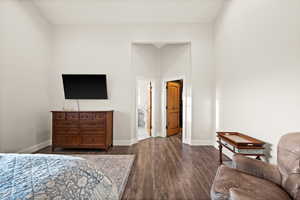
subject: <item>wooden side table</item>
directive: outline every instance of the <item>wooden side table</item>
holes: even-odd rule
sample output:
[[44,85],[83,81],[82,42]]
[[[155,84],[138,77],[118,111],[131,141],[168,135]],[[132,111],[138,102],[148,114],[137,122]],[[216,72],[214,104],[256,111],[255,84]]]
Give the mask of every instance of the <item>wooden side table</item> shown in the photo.
[[235,132],[217,132],[218,141],[219,145],[219,154],[220,164],[222,164],[222,148],[224,147],[235,154],[245,155],[246,156],[256,156],[256,159],[260,159],[260,157],[265,155],[264,152],[265,148],[264,146],[264,142],[257,139],[241,133]]

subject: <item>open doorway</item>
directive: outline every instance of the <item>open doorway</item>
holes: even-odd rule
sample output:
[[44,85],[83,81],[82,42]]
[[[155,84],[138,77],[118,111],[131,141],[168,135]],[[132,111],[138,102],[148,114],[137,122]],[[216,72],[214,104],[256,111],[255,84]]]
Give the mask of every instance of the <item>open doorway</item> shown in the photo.
[[[139,103],[143,97],[139,97],[142,92],[144,97],[150,96],[141,91],[147,91],[145,90],[138,90],[138,83],[136,83],[136,101],[134,109],[135,115],[133,136],[136,141],[146,138],[153,137],[166,137],[169,135],[179,136],[183,144],[191,144],[192,120],[191,113],[192,115],[192,93],[191,70],[192,66],[191,59],[191,42],[161,42],[164,45],[158,45],[160,42],[133,42],[132,47],[132,64],[137,82],[139,80],[148,82],[151,81],[152,88],[152,112],[147,112],[150,109],[137,104]],[[177,82],[181,82],[179,101],[179,116],[173,113],[173,117],[169,111],[169,119],[174,118],[179,119],[178,123],[173,126],[176,127],[167,134],[167,112],[166,108],[167,104],[167,94],[166,90],[167,82]],[[169,127],[171,130],[173,123],[169,122]],[[139,123],[138,119],[143,119]],[[151,121],[151,123],[147,123],[147,121]],[[151,113],[151,118],[149,117]]]
[[138,80],[137,83],[137,123],[138,127],[137,132],[137,141],[141,140],[146,139],[152,136],[152,127],[153,109],[152,111],[153,105],[152,107],[153,101],[153,97],[152,82],[147,80]]
[[167,82],[166,91],[166,132],[168,137],[176,135],[178,137],[182,140],[183,120],[183,96],[182,98],[183,92],[183,80],[172,80],[174,81],[169,81]]

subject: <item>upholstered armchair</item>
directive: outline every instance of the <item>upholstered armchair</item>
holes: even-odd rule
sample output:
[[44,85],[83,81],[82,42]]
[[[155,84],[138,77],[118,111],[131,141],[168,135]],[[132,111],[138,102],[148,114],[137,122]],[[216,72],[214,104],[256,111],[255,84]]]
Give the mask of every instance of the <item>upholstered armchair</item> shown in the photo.
[[300,200],[300,132],[298,133],[293,133],[287,134],[281,137],[278,147],[277,161],[278,165],[274,165],[261,161],[239,155],[235,155],[233,158],[233,169],[224,165],[221,165],[218,170],[213,184],[211,190],[211,196],[212,200],[291,200],[289,199]]

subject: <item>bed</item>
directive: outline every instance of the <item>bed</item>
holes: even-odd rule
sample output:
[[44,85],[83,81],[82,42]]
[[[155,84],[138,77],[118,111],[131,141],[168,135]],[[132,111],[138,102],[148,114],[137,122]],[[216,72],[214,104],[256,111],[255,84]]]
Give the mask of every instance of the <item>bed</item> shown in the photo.
[[9,200],[29,199],[40,200],[52,199],[57,200],[67,199],[80,200],[88,199],[95,200],[115,200],[119,199],[116,185],[104,174],[100,171],[90,162],[82,158],[70,156],[58,155],[47,155],[37,154],[33,155],[27,154],[0,154],[0,199]]

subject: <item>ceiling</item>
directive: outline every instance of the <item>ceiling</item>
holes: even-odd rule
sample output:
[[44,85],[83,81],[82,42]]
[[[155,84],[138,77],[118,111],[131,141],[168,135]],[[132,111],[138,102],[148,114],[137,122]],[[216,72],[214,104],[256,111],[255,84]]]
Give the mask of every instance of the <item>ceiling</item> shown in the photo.
[[197,23],[213,21],[217,15],[221,7],[223,0],[30,0],[34,2],[41,12],[51,23],[59,25],[66,24],[110,24],[133,23]]

